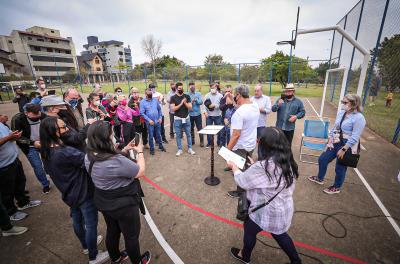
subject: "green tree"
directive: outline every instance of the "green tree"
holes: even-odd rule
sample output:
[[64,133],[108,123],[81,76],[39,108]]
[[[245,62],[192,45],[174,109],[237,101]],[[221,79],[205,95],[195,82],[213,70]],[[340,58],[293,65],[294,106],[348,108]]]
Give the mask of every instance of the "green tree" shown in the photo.
[[273,79],[273,80],[277,81],[283,86],[281,87],[285,87],[288,79],[288,71],[289,55],[285,54],[281,51],[276,51],[275,53],[268,57],[261,60],[261,64],[262,63],[264,68],[269,67],[272,63],[273,67],[272,73]]
[[[379,45],[377,53],[377,65],[378,71],[381,76],[383,85],[389,85],[392,89],[396,87],[400,84],[400,76],[399,72],[400,66],[400,34],[396,34],[390,38],[385,37],[383,41]],[[372,56],[376,52],[374,48],[371,52]]]
[[240,78],[242,82],[253,84],[252,83],[258,82],[259,72],[259,66],[257,65],[242,65],[241,67]]

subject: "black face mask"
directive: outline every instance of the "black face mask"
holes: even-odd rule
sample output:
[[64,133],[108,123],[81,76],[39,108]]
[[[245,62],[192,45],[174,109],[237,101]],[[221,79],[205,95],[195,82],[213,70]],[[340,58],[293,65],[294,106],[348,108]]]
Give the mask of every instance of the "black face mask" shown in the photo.
[[153,95],[154,94],[146,94],[146,96],[148,99],[152,99]]
[[286,98],[290,100],[291,99],[292,99],[294,95],[286,95]]
[[171,88],[171,90],[175,92],[176,90],[176,88]]
[[33,122],[36,122],[40,120],[40,117],[32,118],[30,118],[28,117],[29,120]]
[[103,94],[99,94],[99,99],[102,100],[103,98]]
[[178,94],[182,95],[183,94],[183,90],[178,90]]

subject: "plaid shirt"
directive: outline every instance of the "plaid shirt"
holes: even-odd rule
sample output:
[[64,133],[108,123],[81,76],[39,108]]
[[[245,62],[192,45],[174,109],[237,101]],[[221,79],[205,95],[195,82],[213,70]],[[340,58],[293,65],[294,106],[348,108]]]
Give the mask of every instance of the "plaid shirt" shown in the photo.
[[[268,162],[268,170],[273,179],[271,181],[265,173],[265,161],[257,162],[243,172],[236,172],[234,175],[235,180],[238,185],[247,191],[247,198],[250,202],[250,209],[251,209],[267,201],[284,187],[285,180],[282,177],[280,186],[276,189],[278,179],[282,170],[276,167],[271,158]],[[277,235],[287,232],[291,224],[294,210],[293,199],[292,197],[295,186],[295,182],[288,188],[286,188],[279,193],[270,204],[250,214],[250,219],[254,221],[258,226],[264,230]],[[276,168],[276,173],[274,172]]]

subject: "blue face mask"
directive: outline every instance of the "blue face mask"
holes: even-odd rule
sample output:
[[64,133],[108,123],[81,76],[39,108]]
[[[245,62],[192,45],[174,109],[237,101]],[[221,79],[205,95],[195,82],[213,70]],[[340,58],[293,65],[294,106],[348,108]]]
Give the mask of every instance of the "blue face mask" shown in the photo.
[[70,106],[74,109],[76,108],[78,104],[78,100],[76,99],[71,99],[69,102]]

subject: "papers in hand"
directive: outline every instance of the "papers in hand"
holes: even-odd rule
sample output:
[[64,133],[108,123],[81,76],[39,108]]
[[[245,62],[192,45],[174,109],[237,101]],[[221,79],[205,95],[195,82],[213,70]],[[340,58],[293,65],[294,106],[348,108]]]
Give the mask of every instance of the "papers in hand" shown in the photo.
[[231,162],[235,164],[239,169],[243,170],[246,160],[246,159],[229,150],[225,147],[221,147],[221,148],[218,153],[220,156],[228,162],[230,161]]
[[219,131],[224,128],[224,126],[216,125],[208,125],[198,132],[200,134],[205,134],[214,135],[218,134]]

